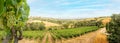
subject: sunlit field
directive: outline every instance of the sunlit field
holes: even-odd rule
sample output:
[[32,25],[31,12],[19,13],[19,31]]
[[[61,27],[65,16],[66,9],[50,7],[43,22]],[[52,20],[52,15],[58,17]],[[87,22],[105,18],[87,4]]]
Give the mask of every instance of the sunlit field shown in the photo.
[[120,4],[120,0],[0,0],[0,43],[120,43]]

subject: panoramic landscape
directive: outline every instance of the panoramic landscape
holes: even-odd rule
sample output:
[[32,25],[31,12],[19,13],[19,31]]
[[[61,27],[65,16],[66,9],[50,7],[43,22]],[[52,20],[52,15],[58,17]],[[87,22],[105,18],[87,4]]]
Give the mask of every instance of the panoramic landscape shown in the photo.
[[0,0],[0,43],[120,43],[120,8],[119,3],[120,5],[120,0]]

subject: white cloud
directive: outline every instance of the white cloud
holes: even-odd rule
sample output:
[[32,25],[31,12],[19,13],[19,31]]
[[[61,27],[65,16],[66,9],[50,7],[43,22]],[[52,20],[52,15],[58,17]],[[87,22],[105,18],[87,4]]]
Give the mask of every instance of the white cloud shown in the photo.
[[[77,9],[76,10],[71,10],[71,11],[64,11],[64,12],[53,12],[51,13],[49,11],[47,12],[47,11],[46,12],[40,12],[39,10],[38,12],[33,12],[31,13],[31,16],[53,17],[53,18],[62,18],[63,19],[63,18],[67,18],[68,19],[68,18],[85,18],[86,17],[108,16],[108,15],[112,15],[113,13],[119,13],[120,11],[118,10],[103,9],[104,10],[82,9],[82,10],[80,9],[77,10]],[[84,11],[83,11],[84,10]]]
[[[60,18],[58,17],[63,18],[76,18],[80,17],[78,18],[89,17],[104,16],[110,15],[114,13],[120,13],[120,6],[116,6],[118,5],[116,3],[120,2],[120,0],[110,0],[110,3],[104,3],[98,2],[100,3],[96,2],[90,2],[90,4],[88,3],[84,5],[80,6],[75,6],[77,7],[71,8],[69,10],[69,7],[65,9],[59,8],[61,7],[56,8],[55,6],[68,5],[75,4],[79,4],[85,2],[83,1],[78,1],[70,2],[63,0],[57,0],[47,3],[46,1],[45,3],[43,2],[45,4],[40,4],[40,6],[44,6],[39,8],[40,9],[32,9],[31,14],[30,12],[31,15],[29,16],[36,16],[49,17]],[[27,2],[31,3],[36,1],[38,0],[30,0]],[[58,10],[58,9],[62,9],[63,10]],[[104,8],[99,8],[102,7]],[[38,7],[37,5],[36,7]],[[48,7],[45,7],[46,6]]]
[[27,3],[31,3],[36,1],[38,0],[27,0]]

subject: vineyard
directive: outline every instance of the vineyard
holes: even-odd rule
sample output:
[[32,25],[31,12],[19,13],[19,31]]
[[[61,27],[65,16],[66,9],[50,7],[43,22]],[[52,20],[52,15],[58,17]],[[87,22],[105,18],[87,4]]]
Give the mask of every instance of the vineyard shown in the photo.
[[[46,30],[38,31],[23,31],[23,37],[26,39],[37,39],[41,40],[45,37],[45,33],[46,35],[48,31],[49,32],[54,40],[56,39],[60,39],[63,38],[68,39],[73,37],[77,37],[81,35],[86,34],[86,33],[94,31],[98,29],[98,27],[94,26],[88,26],[90,27],[85,27],[73,28],[69,29],[57,30],[52,30],[44,31]],[[2,35],[3,31],[0,31],[0,38],[2,38],[3,34]]]
[[30,39],[34,38],[35,39],[39,38],[40,40],[44,37],[45,31],[24,31],[23,36],[25,38],[29,38]]
[[[105,1],[101,0],[103,1],[96,0],[92,1],[88,0],[89,1],[79,0],[0,0],[0,43],[116,43],[120,43],[120,15],[119,10],[120,8],[119,3],[120,5],[119,1],[114,0],[110,1],[109,0]],[[98,6],[99,4],[102,5],[106,5],[104,6]],[[112,14],[112,13],[116,13],[117,14]],[[108,8],[109,6],[111,8]],[[106,7],[107,5],[108,7]],[[33,39],[33,42],[32,41]]]
[[98,28],[99,27],[92,26],[90,27],[86,27],[74,28],[70,29],[58,30],[53,30],[50,32],[54,33],[52,35],[54,39],[59,39],[64,38],[69,39],[67,38],[77,37],[86,33],[97,30]]

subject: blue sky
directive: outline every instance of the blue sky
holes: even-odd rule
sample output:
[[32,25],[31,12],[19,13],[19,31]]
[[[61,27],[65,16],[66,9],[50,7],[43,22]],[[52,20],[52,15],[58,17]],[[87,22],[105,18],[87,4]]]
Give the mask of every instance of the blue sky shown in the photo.
[[31,11],[30,12],[30,16],[34,16],[49,17],[56,18],[60,18],[64,19],[63,18],[67,19],[71,18],[69,19],[74,18],[85,18],[94,17],[105,16],[109,16],[113,14],[114,13],[120,13],[120,0],[27,0],[27,1],[30,6]]

